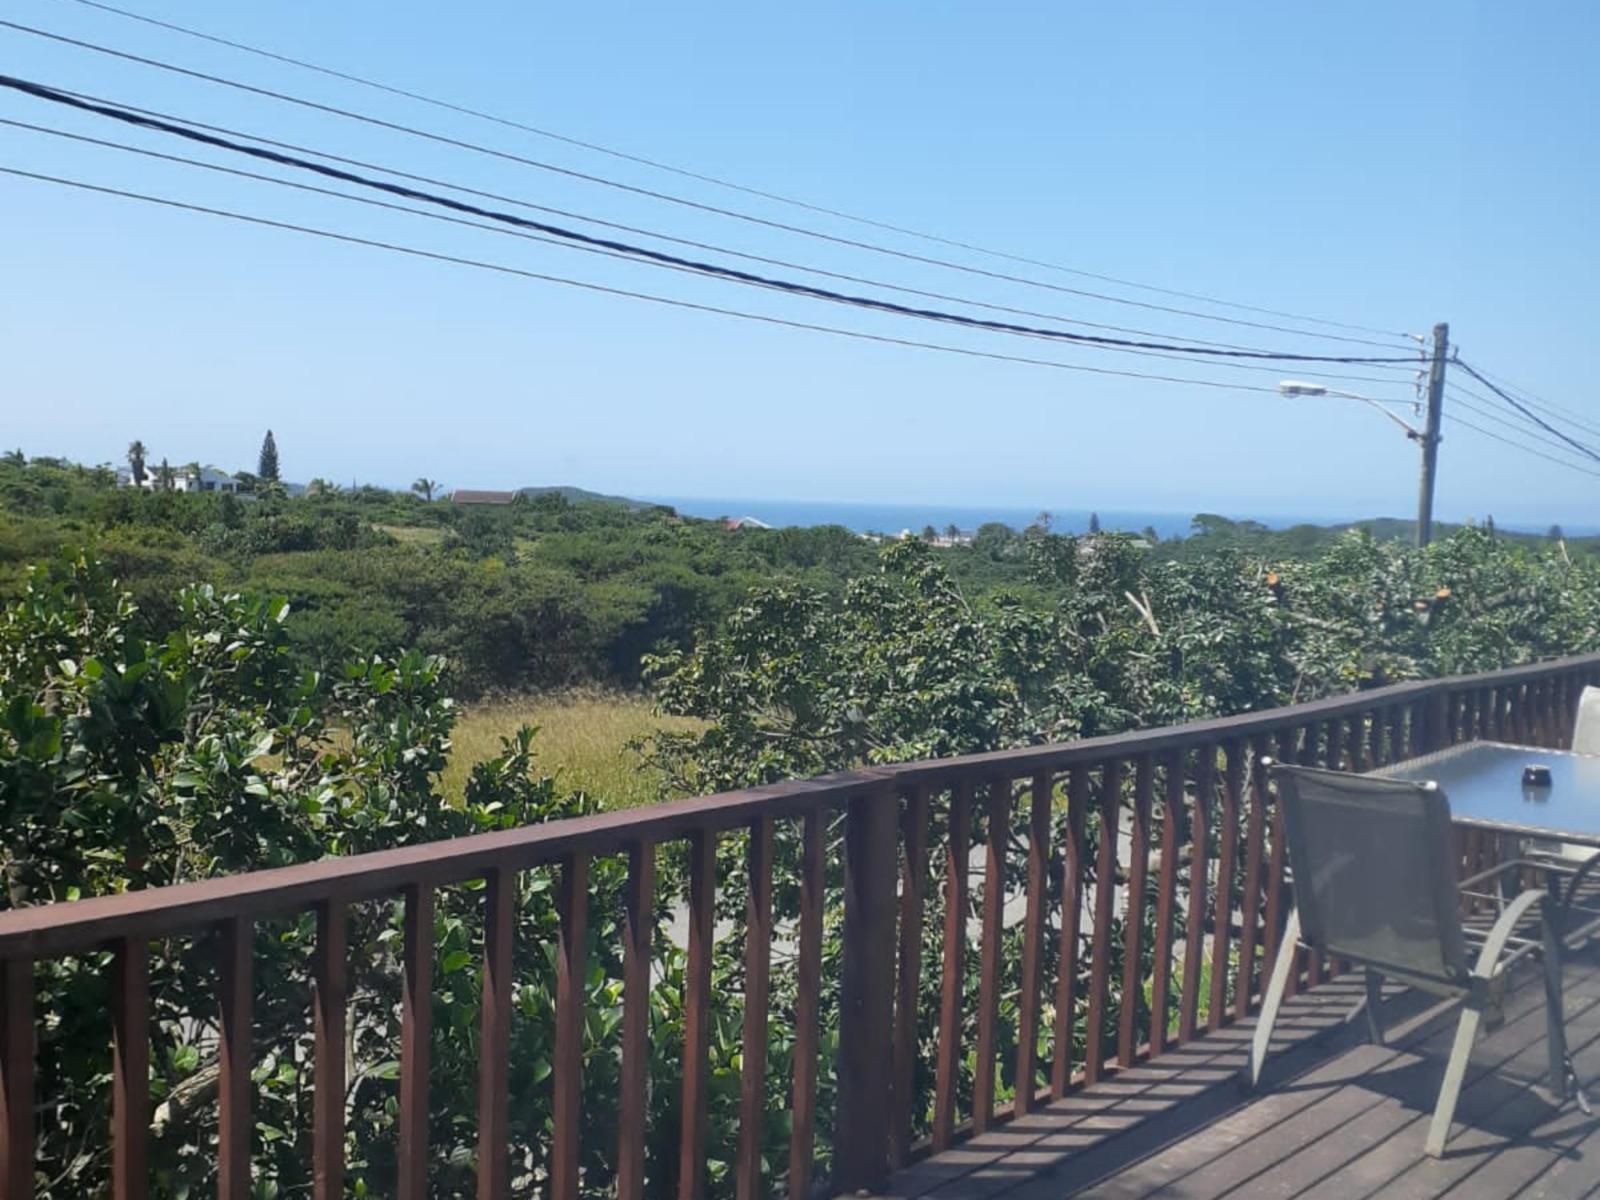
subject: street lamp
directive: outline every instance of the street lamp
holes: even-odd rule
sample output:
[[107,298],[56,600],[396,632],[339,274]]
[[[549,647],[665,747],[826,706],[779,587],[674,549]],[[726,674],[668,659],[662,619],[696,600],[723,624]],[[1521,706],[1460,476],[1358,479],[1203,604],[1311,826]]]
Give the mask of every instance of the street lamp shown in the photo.
[[1337,397],[1360,401],[1374,408],[1405,431],[1407,437],[1420,443],[1426,441],[1426,435],[1397,416],[1379,401],[1356,393],[1330,388],[1324,385],[1294,380],[1282,380],[1278,385],[1278,390],[1286,397]]

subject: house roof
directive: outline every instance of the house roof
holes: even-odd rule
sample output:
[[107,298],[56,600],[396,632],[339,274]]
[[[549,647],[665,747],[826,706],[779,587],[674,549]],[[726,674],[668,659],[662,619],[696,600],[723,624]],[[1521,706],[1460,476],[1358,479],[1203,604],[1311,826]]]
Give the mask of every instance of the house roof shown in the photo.
[[505,491],[470,489],[455,489],[450,496],[454,504],[484,504],[495,505],[510,504],[515,500],[517,493],[513,491]]

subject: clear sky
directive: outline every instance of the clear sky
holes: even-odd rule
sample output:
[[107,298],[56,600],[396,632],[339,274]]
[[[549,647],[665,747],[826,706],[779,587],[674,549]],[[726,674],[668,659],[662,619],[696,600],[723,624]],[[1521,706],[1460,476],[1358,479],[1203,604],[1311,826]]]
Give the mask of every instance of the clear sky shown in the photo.
[[[984,5],[933,0],[767,5],[428,4],[410,0],[209,4],[193,0],[121,0],[138,11],[765,189],[1068,267],[1418,334],[1447,319],[1462,356],[1600,424],[1597,322],[1600,7],[1587,3]],[[0,444],[92,461],[117,459],[136,436],[158,457],[250,467],[265,427],[275,429],[287,477],[491,487],[562,482],[622,493],[1349,515],[1406,514],[1415,506],[1417,452],[1399,430],[1365,405],[1084,374],[864,343],[610,297],[0,176]],[[1306,352],[1391,353],[1129,307],[826,244],[254,97],[0,29],[0,71],[675,235],[961,297],[1171,335]],[[283,190],[0,126],[0,163],[623,287],[884,334],[1090,365],[1272,385],[1297,369],[1229,370],[961,330],[793,298]],[[61,0],[8,0],[0,16],[763,217],[1067,286],[1190,308],[1189,302],[954,250],[760,200],[242,55]],[[1600,479],[1533,458],[1447,421],[1440,468],[1440,515],[1594,523]],[[0,115],[254,168],[253,164],[5,93]],[[1410,373],[1343,386],[1389,399],[1412,396]],[[1383,368],[1326,368],[1382,378]]]

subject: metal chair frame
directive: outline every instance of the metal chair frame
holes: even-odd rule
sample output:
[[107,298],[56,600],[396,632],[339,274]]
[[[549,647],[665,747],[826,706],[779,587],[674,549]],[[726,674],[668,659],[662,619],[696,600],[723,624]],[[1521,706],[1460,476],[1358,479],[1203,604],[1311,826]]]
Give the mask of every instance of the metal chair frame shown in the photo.
[[[1498,1011],[1508,971],[1519,961],[1537,955],[1543,960],[1550,1087],[1560,1101],[1568,1097],[1570,1083],[1588,1109],[1574,1078],[1566,1044],[1561,992],[1562,944],[1588,934],[1594,923],[1579,929],[1570,923],[1579,887],[1600,863],[1600,854],[1581,865],[1567,862],[1565,869],[1518,859],[1456,883],[1444,873],[1453,861],[1448,800],[1434,783],[1419,784],[1274,763],[1268,758],[1261,763],[1279,787],[1290,867],[1316,862],[1304,840],[1308,832],[1301,810],[1300,781],[1313,779],[1337,790],[1341,782],[1359,780],[1366,797],[1391,791],[1397,803],[1412,804],[1429,840],[1437,836],[1440,861],[1429,866],[1429,912],[1413,914],[1436,931],[1421,947],[1437,943],[1439,970],[1380,960],[1356,947],[1328,937],[1311,889],[1296,890],[1295,903],[1279,945],[1253,1037],[1245,1085],[1253,1090],[1259,1083],[1271,1038],[1298,951],[1303,946],[1319,952],[1325,961],[1344,960],[1364,968],[1365,996],[1351,1016],[1364,1010],[1371,1039],[1380,1046],[1385,1040],[1377,1009],[1383,978],[1462,1001],[1462,1010],[1425,1143],[1427,1155],[1439,1157],[1448,1139],[1471,1050],[1484,1015]],[[1465,926],[1460,914],[1462,896],[1484,899],[1498,915],[1487,929]],[[1548,886],[1515,891],[1517,874],[1527,867],[1547,874]],[[1538,936],[1519,935],[1519,927],[1536,916]],[[1572,875],[1564,896],[1555,876]],[[1476,961],[1466,964],[1470,948],[1476,948]],[[1302,923],[1302,905],[1309,919]]]

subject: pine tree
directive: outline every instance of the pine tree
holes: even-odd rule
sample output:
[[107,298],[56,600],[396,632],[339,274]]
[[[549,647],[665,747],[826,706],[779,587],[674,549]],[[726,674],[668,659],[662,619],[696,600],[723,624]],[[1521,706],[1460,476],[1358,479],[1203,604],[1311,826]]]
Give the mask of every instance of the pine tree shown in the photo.
[[1088,532],[1091,534],[1099,534],[1101,530],[1100,520],[1098,516],[1097,512],[1091,512],[1088,525]]
[[279,462],[278,453],[273,432],[269,429],[266,434],[261,447],[256,475],[263,481],[276,482],[280,480]]

